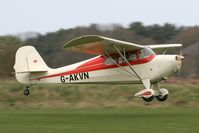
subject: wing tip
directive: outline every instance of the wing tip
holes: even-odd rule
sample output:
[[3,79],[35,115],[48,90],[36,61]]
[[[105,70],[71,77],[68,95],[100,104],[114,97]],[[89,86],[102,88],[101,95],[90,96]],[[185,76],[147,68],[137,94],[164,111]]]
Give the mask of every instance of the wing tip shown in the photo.
[[[98,35],[82,35],[84,36],[80,36],[73,39],[69,41],[62,46],[63,48],[67,48],[67,44],[68,45],[74,42],[84,38],[91,38],[95,39],[93,38],[97,39],[95,38],[102,39],[105,37]],[[69,45],[69,47],[70,47],[70,46]]]

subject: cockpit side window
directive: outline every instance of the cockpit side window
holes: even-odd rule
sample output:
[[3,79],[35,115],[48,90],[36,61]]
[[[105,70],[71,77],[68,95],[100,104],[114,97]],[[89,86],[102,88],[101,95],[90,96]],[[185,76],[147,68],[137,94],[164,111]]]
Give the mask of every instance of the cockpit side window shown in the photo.
[[127,52],[126,59],[127,57],[127,61],[136,61],[137,60],[136,51],[128,53]]
[[104,64],[109,65],[114,65],[115,63],[116,61],[117,63],[117,56],[114,56],[107,58],[104,63]]
[[[126,62],[121,56],[117,55],[116,55],[114,56],[113,56],[109,58],[107,58],[104,62],[104,64],[109,65],[114,65],[115,63],[115,62],[119,64],[126,63]],[[125,56],[128,62],[135,61],[137,61],[137,54],[136,56],[137,51],[129,51],[131,52],[127,52],[126,51]]]

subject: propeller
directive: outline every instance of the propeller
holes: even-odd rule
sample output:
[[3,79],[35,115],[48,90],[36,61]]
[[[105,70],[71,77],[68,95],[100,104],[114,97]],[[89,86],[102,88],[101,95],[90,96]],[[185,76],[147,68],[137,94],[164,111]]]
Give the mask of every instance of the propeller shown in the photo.
[[182,48],[181,46],[179,57],[180,55],[180,59],[183,61],[184,60],[183,51],[182,53]]
[[180,54],[176,56],[176,60],[178,61],[178,72],[181,72],[181,69],[183,65],[183,62],[184,58],[182,48],[181,48],[179,53]]

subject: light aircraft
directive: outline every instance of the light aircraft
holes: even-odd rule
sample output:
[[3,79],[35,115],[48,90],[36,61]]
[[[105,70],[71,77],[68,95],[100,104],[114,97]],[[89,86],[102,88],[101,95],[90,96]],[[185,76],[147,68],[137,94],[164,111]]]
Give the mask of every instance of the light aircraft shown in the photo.
[[[96,35],[88,35],[86,36],[82,36],[72,40],[66,43],[63,47],[67,50],[75,52],[79,52],[96,55],[96,57],[77,63],[59,68],[55,69],[49,68],[36,50],[33,46],[24,46],[18,49],[16,53],[15,65],[14,66],[16,79],[21,83],[27,84],[27,85],[24,91],[24,95],[29,95],[30,91],[29,92],[29,87],[35,84],[46,83],[77,84],[136,84],[143,84],[144,89],[136,93],[135,96],[143,98],[144,101],[148,102],[152,101],[156,97],[160,101],[165,101],[169,94],[168,90],[163,88],[159,88],[158,83],[163,80],[165,80],[172,75],[176,73],[180,70],[184,56],[180,55],[165,55],[167,48],[173,48],[182,47],[182,44],[172,44],[150,45],[145,46],[123,41],[118,40]],[[161,55],[157,55],[154,50],[162,49],[165,51]],[[67,58],[69,59],[73,57]]]

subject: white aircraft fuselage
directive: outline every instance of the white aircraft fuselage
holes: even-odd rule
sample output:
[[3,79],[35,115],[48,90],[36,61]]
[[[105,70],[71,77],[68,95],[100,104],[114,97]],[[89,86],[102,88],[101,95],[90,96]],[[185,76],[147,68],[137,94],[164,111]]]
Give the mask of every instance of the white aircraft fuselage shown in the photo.
[[[118,65],[112,63],[109,58],[106,58],[102,56],[98,56],[91,59],[74,64],[67,66],[55,69],[48,68],[48,72],[32,73],[20,73],[16,74],[16,77],[19,82],[27,84],[51,83],[75,84],[86,83],[104,83],[110,84],[117,83],[115,84],[122,83],[126,83],[130,84],[137,83],[142,83],[140,80],[127,64],[121,60],[120,63],[118,58],[117,61]],[[181,62],[177,59],[178,55],[156,55],[154,52],[141,59],[139,57],[136,52],[136,59],[129,61],[132,67],[140,77],[142,79],[149,79],[152,83],[161,81],[172,75],[177,72],[181,66]],[[34,64],[40,63],[32,60]],[[29,78],[26,77],[31,77]]]

